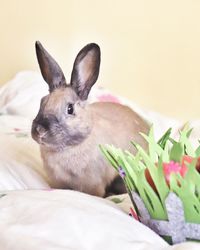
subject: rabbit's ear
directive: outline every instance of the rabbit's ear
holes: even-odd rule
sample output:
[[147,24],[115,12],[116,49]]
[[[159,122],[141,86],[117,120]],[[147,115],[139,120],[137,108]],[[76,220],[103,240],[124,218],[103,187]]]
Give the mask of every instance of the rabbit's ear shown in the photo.
[[54,90],[56,88],[62,87],[66,87],[66,81],[63,73],[60,67],[57,63],[48,52],[47,52],[39,41],[38,40],[35,44],[37,57],[41,72],[44,79],[48,84],[49,86],[49,90],[50,92]]
[[71,85],[78,95],[82,100],[86,100],[90,91],[91,87],[93,86],[97,79],[99,74],[100,60],[100,49],[98,45],[93,43],[86,45],[78,54],[75,60],[73,68],[71,78],[71,82],[70,80]]

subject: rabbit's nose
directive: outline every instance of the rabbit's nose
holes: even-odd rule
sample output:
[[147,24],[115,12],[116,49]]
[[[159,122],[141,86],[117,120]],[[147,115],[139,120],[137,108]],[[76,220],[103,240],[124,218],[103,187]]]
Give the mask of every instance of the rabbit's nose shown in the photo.
[[45,135],[46,131],[46,130],[42,125],[38,124],[35,128],[36,131],[40,137],[43,137]]

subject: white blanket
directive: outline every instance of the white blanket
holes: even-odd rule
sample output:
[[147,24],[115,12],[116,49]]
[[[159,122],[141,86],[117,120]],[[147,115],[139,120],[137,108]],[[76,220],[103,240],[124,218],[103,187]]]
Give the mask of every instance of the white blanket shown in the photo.
[[160,249],[167,244],[149,229],[144,226],[140,223],[126,215],[112,204],[105,200],[93,197],[73,191],[60,191],[40,191],[12,192],[0,199],[0,243],[1,249],[18,250],[53,249],[57,250],[64,249],[94,249],[98,250],[107,249]]
[[[31,122],[38,110],[41,97],[47,94],[47,87],[38,73],[32,72],[21,72],[9,83],[3,86],[0,90],[0,193],[7,195],[0,197],[0,249],[4,250],[67,249],[95,249],[99,250],[106,249],[127,249],[141,250],[150,249],[154,250],[159,249],[200,249],[200,245],[196,243],[190,243],[182,244],[172,247],[168,246],[161,238],[149,229],[124,213],[119,207],[128,212],[131,203],[127,196],[122,197],[123,202],[116,207],[114,204],[106,200],[83,194],[75,191],[57,190],[50,191],[48,183],[48,179],[43,169],[38,146],[32,139],[30,135]],[[155,132],[158,138],[169,126],[173,126],[175,136],[178,130],[182,126],[182,122],[171,119],[155,113],[143,110],[133,103],[119,97],[114,97],[107,91],[100,88],[95,88],[90,96],[90,102],[101,100],[105,100],[112,99],[129,105],[149,121],[155,123]],[[192,135],[194,144],[200,136],[199,121],[190,122],[195,129]],[[17,191],[7,191],[9,190],[19,190]]]

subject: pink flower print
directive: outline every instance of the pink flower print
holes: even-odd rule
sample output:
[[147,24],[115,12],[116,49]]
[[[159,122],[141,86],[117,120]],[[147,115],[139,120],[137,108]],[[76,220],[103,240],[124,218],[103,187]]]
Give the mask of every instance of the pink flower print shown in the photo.
[[110,94],[104,94],[100,96],[99,95],[98,100],[101,102],[107,102],[120,103],[119,99],[116,97]]

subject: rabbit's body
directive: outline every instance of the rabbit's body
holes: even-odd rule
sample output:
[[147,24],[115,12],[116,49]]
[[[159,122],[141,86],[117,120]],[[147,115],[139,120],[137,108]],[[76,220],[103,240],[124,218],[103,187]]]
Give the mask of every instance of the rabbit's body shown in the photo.
[[[98,46],[94,44],[89,44],[80,51],[75,61],[72,73],[71,83],[67,85],[63,74],[57,63],[54,60],[44,49],[38,42],[36,48],[38,59],[42,74],[45,80],[49,84],[50,94],[42,98],[39,112],[34,121],[32,127],[32,136],[40,145],[41,153],[45,168],[50,178],[53,187],[60,188],[66,188],[80,191],[94,195],[101,196],[105,196],[107,187],[109,187],[119,174],[107,163],[100,150],[99,145],[112,144],[123,149],[133,150],[130,141],[133,140],[145,147],[145,142],[139,132],[147,133],[149,128],[148,124],[138,115],[129,108],[120,104],[112,103],[99,103],[87,104],[86,100],[92,86],[95,82],[99,73],[100,55],[100,51]],[[125,191],[123,185],[121,191]]]
[[[143,126],[143,122],[140,117],[127,107],[119,104],[107,103],[95,103],[87,106],[87,114],[90,114],[91,124],[91,130],[86,139],[76,146],[67,146],[63,149],[59,151],[53,151],[51,148],[41,145],[41,154],[44,162],[44,166],[52,182],[52,185],[57,188],[67,188],[84,192],[100,196],[104,196],[106,187],[109,186],[118,174],[105,160],[99,148],[99,144],[111,144],[132,151],[133,147],[130,142],[132,140],[137,141],[141,143],[141,137],[139,134],[140,130],[145,133],[148,131],[148,126]],[[111,114],[117,113],[116,114],[111,120]],[[145,145],[144,140],[141,144]]]

